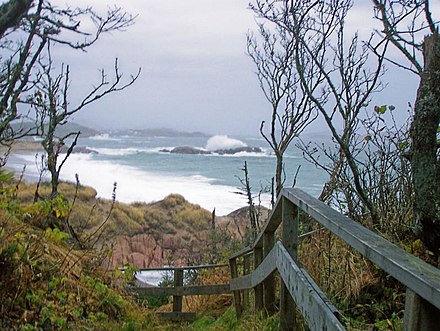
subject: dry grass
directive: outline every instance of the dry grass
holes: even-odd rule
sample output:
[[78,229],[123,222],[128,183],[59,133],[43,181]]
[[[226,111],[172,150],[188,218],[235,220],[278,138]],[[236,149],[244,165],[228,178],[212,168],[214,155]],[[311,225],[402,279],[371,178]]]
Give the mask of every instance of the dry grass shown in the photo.
[[[224,294],[222,295],[205,295],[184,297],[183,304],[183,309],[187,311],[193,311],[203,315],[208,313],[212,316],[217,317],[223,314],[228,307],[230,307],[233,302],[233,297],[229,294]],[[199,273],[196,283],[196,285],[228,284],[229,280],[229,271],[226,267],[213,270],[205,270]]]
[[[148,232],[158,238],[166,234],[174,234],[178,232],[182,238],[192,238],[194,233],[209,230],[211,214],[197,205],[189,203],[180,195],[172,194],[161,201],[149,204],[140,202],[125,204],[117,202],[112,206],[112,200],[100,199],[96,198],[97,192],[92,187],[81,186],[77,187],[70,183],[60,183],[59,191],[70,204],[74,203],[69,218],[70,223],[81,237],[96,231],[105,221],[106,223],[101,237],[107,240],[119,235],[132,236]],[[34,201],[36,186],[35,184],[20,183],[17,192],[17,197],[21,202],[30,206]],[[38,194],[44,198],[50,195],[50,187],[48,183],[41,183]]]
[[302,243],[300,249],[300,260],[302,264],[318,285],[326,294],[336,306],[344,317],[349,330],[382,330],[381,325],[394,325],[400,323],[404,306],[404,287],[392,278],[387,277],[384,272],[352,249],[344,242],[323,230],[317,232]]
[[302,243],[300,256],[301,262],[320,287],[327,292],[341,300],[358,297],[363,288],[374,285],[377,281],[375,270],[370,263],[359,254],[355,252],[344,242],[340,240],[326,231],[319,231]]

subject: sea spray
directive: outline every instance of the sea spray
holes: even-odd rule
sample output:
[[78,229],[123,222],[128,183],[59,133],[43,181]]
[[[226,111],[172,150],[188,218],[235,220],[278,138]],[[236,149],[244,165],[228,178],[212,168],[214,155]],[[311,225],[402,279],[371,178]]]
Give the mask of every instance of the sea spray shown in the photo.
[[225,135],[217,135],[210,138],[209,138],[206,145],[206,149],[209,151],[213,151],[220,150],[230,149],[242,147],[246,147],[248,145],[242,141],[237,139],[231,138]]
[[[238,177],[242,176],[242,169],[244,161],[248,162],[251,181],[254,189],[257,193],[261,186],[269,185],[274,172],[275,160],[269,153],[241,153],[225,156],[216,154],[208,155],[180,155],[160,152],[161,149],[187,145],[197,148],[209,147],[214,149],[227,147],[254,146],[267,149],[265,142],[260,139],[249,140],[244,138],[236,139],[227,136],[199,137],[172,137],[111,136],[100,139],[92,138],[80,138],[79,145],[98,152],[87,154],[72,154],[67,161],[61,173],[61,180],[75,182],[75,173],[78,173],[81,183],[96,188],[99,197],[110,199],[114,181],[118,182],[117,200],[128,203],[138,201],[152,202],[160,200],[172,193],[182,194],[189,202],[198,204],[211,212],[215,208],[218,215],[224,215],[246,205],[246,200],[241,196],[234,193],[240,185]],[[298,165],[302,166],[295,186],[302,189],[317,197],[326,178],[326,174],[303,159],[300,151],[293,147],[288,150],[285,158],[287,179],[286,186],[290,186]],[[28,180],[38,180],[39,170],[35,164],[35,155],[30,152],[25,154],[16,155],[12,158],[13,164],[8,165],[19,173],[25,163],[27,166],[25,175]]]

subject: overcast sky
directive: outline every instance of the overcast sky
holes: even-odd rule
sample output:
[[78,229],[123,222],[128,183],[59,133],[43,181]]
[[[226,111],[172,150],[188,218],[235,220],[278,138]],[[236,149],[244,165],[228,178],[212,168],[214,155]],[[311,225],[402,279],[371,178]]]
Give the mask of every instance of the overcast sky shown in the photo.
[[[249,0],[126,0],[117,2],[127,11],[138,16],[135,25],[122,32],[117,32],[105,36],[85,54],[65,49],[58,50],[57,55],[66,63],[71,64],[72,78],[72,101],[100,78],[97,69],[104,68],[111,70],[115,57],[119,58],[120,68],[127,76],[141,67],[143,72],[136,84],[127,90],[107,97],[75,116],[76,121],[101,129],[110,127],[121,128],[147,128],[166,127],[190,131],[201,131],[212,134],[258,135],[260,122],[269,118],[271,109],[263,96],[254,72],[254,65],[246,53],[246,35],[249,30],[255,30],[255,21],[252,12],[247,8]],[[416,80],[407,73],[398,72],[387,78],[391,86],[381,98],[389,104],[394,103],[403,106],[414,99]],[[372,12],[369,1],[361,0],[349,23],[352,30],[370,31]],[[98,9],[105,8],[111,1],[96,0],[92,1],[81,0],[76,3],[91,4]],[[320,131],[319,124],[315,124],[312,130]]]

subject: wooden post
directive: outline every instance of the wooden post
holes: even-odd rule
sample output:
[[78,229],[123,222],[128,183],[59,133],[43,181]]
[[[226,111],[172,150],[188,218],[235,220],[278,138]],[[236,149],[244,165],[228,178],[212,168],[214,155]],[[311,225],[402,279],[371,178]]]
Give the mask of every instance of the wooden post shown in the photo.
[[405,305],[404,318],[404,331],[437,330],[440,324],[440,310],[435,307],[415,293],[411,289],[407,288],[406,293]]
[[[285,198],[283,198],[282,203],[282,242],[287,251],[296,263],[298,260],[298,225],[299,221],[298,212],[298,208]],[[280,311],[280,330],[284,331],[297,329],[296,324],[296,305],[288,290],[287,289],[286,284],[282,283],[281,286]]]
[[[180,268],[175,268],[174,271],[174,287],[179,287],[183,286],[183,278],[184,270]],[[182,296],[176,296],[173,296],[173,312],[178,312],[178,313],[182,312],[182,302],[183,304]]]
[[[268,315],[273,315],[275,312],[275,276],[273,272],[272,274],[267,277],[263,283],[264,289],[264,308]],[[263,234],[263,249],[264,257],[267,256],[274,246],[275,242],[275,237],[274,232],[268,232]]]
[[[243,309],[242,307],[240,291],[233,291],[234,302],[236,313],[237,318],[241,317]],[[238,273],[237,264],[236,258],[234,258],[229,260],[230,269],[231,279],[237,278],[238,277]]]
[[[244,275],[248,275],[250,272],[251,263],[250,258],[251,258],[250,255],[245,255],[244,258]],[[249,290],[243,290],[243,307],[245,308],[249,307]]]
[[[258,311],[263,309],[263,284],[258,284],[254,289],[254,300],[255,310]],[[259,264],[260,265],[263,259],[263,249],[261,248],[254,248],[254,269],[255,271]]]

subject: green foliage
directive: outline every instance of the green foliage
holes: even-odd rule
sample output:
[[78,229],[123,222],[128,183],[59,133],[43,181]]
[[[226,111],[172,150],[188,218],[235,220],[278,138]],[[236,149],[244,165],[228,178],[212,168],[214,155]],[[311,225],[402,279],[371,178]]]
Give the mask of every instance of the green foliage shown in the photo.
[[121,281],[116,282],[99,271],[99,265],[93,267],[93,263],[101,263],[89,252],[79,252],[65,246],[68,234],[61,231],[59,227],[47,227],[47,225],[63,221],[69,211],[70,206],[62,196],[48,200],[41,200],[36,203],[20,201],[15,198],[20,191],[15,184],[2,181],[9,180],[9,176],[4,177],[0,175],[0,203],[4,208],[0,208],[0,288],[1,306],[0,329],[34,330],[49,329],[54,330],[75,329],[95,329],[142,330],[156,327],[156,321],[149,312],[145,312],[125,297],[120,287]]
[[5,170],[0,168],[0,194],[4,194],[5,190],[4,185],[6,184],[13,179],[14,175],[10,172],[6,172]]
[[128,281],[133,281],[136,273],[139,272],[139,269],[134,266],[130,264],[125,264],[124,267],[125,268],[123,274],[125,280]]
[[211,331],[218,330],[245,331],[249,330],[260,331],[273,331],[278,330],[279,318],[278,314],[268,317],[267,317],[262,313],[256,313],[248,312],[238,320],[237,320],[234,308],[230,307],[218,318],[214,318],[210,316],[204,316],[192,323],[187,328],[183,327],[182,330],[204,330]]
[[70,205],[67,202],[63,197],[62,195],[57,195],[56,197],[50,200],[50,202],[51,208],[57,219],[63,219],[67,217],[69,213],[70,209]]
[[378,283],[375,287],[367,288],[360,293],[359,297],[355,298],[349,298],[339,301],[339,309],[345,316],[345,322],[350,330],[363,330],[369,325],[374,324],[374,330],[401,330],[402,328],[404,305],[404,296],[401,288],[392,282],[387,283]]
[[[156,309],[169,303],[170,301],[170,297],[151,295],[153,296],[147,296],[141,299],[141,303],[151,309]],[[172,272],[166,272],[163,276],[161,281],[159,282],[158,286],[161,287],[168,287],[173,286],[174,282]]]
[[48,228],[45,231],[45,236],[54,243],[61,244],[65,242],[65,240],[69,238],[69,234],[66,233],[61,231],[56,227],[54,229]]
[[396,110],[395,109],[395,106],[391,105],[387,106],[388,105],[383,105],[379,106],[375,106],[374,108],[374,111],[379,114],[385,114],[387,110],[392,111]]
[[226,263],[228,260],[229,255],[237,251],[243,247],[242,243],[230,233],[226,227],[219,226],[214,229],[209,230],[208,235],[208,240],[209,244],[202,253],[204,257],[205,262]]

